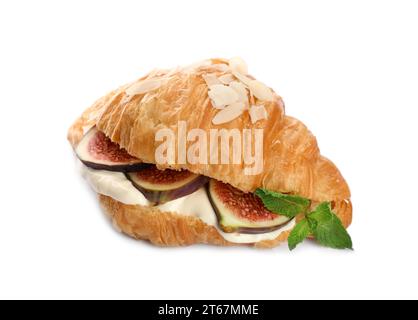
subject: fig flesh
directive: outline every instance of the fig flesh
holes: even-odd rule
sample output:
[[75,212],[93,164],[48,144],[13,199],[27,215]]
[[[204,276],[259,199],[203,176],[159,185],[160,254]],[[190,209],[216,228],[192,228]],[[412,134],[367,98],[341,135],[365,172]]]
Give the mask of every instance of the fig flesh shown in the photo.
[[136,172],[127,173],[126,175],[136,188],[142,192],[147,199],[155,205],[165,203],[188,195],[196,191],[207,183],[208,179],[207,177],[195,174],[185,170],[181,171],[172,170],[168,169],[164,170],[159,170],[155,165],[151,165]]
[[265,208],[260,198],[252,193],[245,193],[228,184],[212,179],[210,179],[207,190],[209,197],[218,219],[218,223],[221,229],[227,233],[240,232],[238,233],[255,234],[264,233],[274,231],[288,223],[292,219],[285,216],[276,214],[269,211]]
[[148,165],[144,163],[140,160],[128,154],[127,151],[121,148],[117,144],[112,142],[105,134],[99,131],[94,127],[85,135],[76,148],[76,153],[79,159],[87,166],[93,169],[121,172],[129,172],[136,171]]

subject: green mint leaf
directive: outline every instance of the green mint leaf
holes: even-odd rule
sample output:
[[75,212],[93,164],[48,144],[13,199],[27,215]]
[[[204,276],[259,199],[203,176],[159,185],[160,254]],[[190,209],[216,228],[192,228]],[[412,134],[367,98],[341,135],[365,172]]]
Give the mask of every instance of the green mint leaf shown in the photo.
[[306,212],[310,205],[310,200],[299,196],[284,194],[276,192],[269,191],[265,189],[257,189],[255,193],[258,197],[260,197],[265,207],[270,211],[274,213],[286,216],[292,218],[301,213]]
[[303,242],[306,238],[311,232],[310,224],[309,223],[307,219],[303,219],[294,227],[290,234],[288,238],[288,246],[290,250],[292,250],[296,248],[296,246]]
[[312,218],[311,218],[308,216],[306,216],[306,218],[307,220],[311,230],[315,230],[317,228],[318,222]]
[[333,214],[331,210],[330,203],[328,202],[322,202],[316,207],[314,211],[308,214],[308,218],[309,218],[317,223],[327,222],[328,221],[332,219]]
[[353,246],[351,238],[342,224],[340,220],[331,210],[330,203],[324,202],[317,206],[314,211],[307,215],[307,218],[312,229],[312,232],[315,238],[320,244],[330,248],[341,249],[352,249]]

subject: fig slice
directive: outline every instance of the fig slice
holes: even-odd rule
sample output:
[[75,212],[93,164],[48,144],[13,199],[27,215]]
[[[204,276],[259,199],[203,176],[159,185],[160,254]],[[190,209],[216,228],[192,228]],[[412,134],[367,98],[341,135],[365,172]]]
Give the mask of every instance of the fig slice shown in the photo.
[[285,216],[276,214],[269,211],[265,208],[260,198],[252,193],[245,193],[238,189],[228,184],[212,179],[211,179],[207,188],[209,197],[218,219],[218,223],[221,229],[227,233],[240,232],[238,233],[255,234],[264,233],[274,231],[288,223],[292,219]]
[[140,160],[128,154],[126,150],[120,148],[120,146],[113,142],[95,127],[86,133],[86,134],[77,146],[75,151],[79,159],[87,166],[93,169],[121,172],[128,172],[137,171],[145,166],[149,166]]
[[126,175],[136,188],[142,192],[147,199],[155,205],[165,203],[188,195],[196,191],[206,184],[208,180],[208,178],[204,176],[195,174],[185,170],[179,171],[167,169],[165,170],[159,170],[155,165],[151,165],[136,172],[127,173]]

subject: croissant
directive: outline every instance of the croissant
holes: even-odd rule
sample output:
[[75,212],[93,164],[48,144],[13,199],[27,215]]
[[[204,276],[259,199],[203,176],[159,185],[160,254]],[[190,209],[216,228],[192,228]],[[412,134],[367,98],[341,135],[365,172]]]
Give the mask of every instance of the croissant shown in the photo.
[[[144,163],[155,164],[158,169],[184,170],[228,184],[246,193],[262,188],[277,192],[295,194],[308,198],[314,203],[329,201],[344,227],[349,227],[352,219],[352,207],[349,187],[336,166],[321,154],[315,137],[302,122],[285,114],[285,107],[281,97],[246,73],[245,65],[222,59],[211,59],[196,65],[168,70],[156,70],[133,82],[122,86],[99,99],[78,118],[68,131],[68,138],[73,148],[77,147],[87,132],[94,127],[130,155]],[[180,212],[165,212],[154,206],[124,203],[106,194],[99,194],[99,200],[105,212],[109,215],[117,229],[134,238],[147,240],[157,245],[172,246],[200,243],[219,245],[236,245],[223,237],[216,226],[208,224],[197,216],[185,215]],[[253,132],[262,129],[263,135],[261,170],[253,174],[243,174],[249,167],[245,162],[222,163],[178,161],[179,153],[174,162],[162,163],[155,158],[162,141],[157,141],[156,136],[165,130],[169,130],[179,137],[184,128],[198,129],[209,137],[211,130],[234,130]],[[239,116],[221,120],[219,114],[223,106],[216,106],[216,98],[229,100],[229,95],[214,97],[217,88],[221,89],[232,82],[237,83],[243,82],[249,93],[248,105],[241,109]],[[291,230],[286,230],[272,239],[264,239],[248,244],[257,247],[273,247],[286,240]],[[181,144],[187,151],[195,142],[174,140],[174,150],[179,150]],[[254,115],[248,110],[249,106],[261,106],[262,111]],[[250,147],[256,150],[255,141],[250,141]]]

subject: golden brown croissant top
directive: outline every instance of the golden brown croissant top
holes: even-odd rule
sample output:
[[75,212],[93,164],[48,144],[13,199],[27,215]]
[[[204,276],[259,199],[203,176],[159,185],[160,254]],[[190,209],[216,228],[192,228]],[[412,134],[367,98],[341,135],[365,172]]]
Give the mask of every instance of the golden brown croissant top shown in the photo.
[[[159,129],[169,128],[177,133],[179,121],[183,121],[188,128],[199,128],[207,132],[211,129],[264,129],[263,156],[263,171],[256,175],[243,175],[244,164],[187,164],[163,165],[157,164],[159,168],[186,169],[195,173],[205,175],[230,184],[244,191],[253,191],[260,187],[279,192],[297,194],[315,201],[338,201],[350,198],[350,192],[347,184],[337,168],[332,162],[321,155],[315,138],[302,122],[284,114],[284,105],[280,96],[274,94],[272,101],[262,102],[267,112],[268,117],[253,124],[247,112],[227,123],[215,125],[212,120],[218,111],[214,108],[208,95],[208,87],[203,76],[207,74],[214,74],[219,77],[231,72],[225,67],[229,61],[214,58],[208,63],[193,67],[170,70],[157,70],[134,82],[121,87],[100,99],[86,111],[74,126],[69,138],[74,146],[84,134],[80,125],[76,131],[77,124],[95,125],[113,141],[144,162],[156,163],[155,152],[160,142],[155,141],[155,135]],[[135,95],[129,95],[130,88],[137,86],[145,79],[150,89]],[[259,103],[255,97],[253,103]]]

